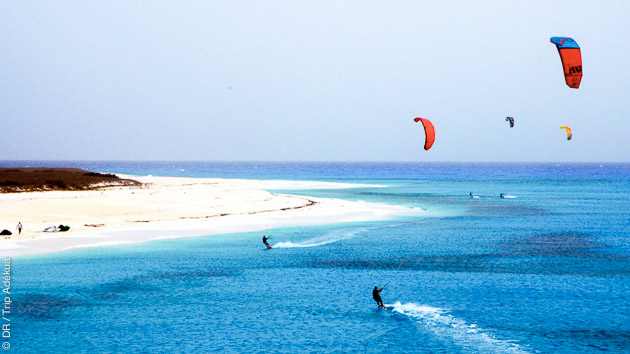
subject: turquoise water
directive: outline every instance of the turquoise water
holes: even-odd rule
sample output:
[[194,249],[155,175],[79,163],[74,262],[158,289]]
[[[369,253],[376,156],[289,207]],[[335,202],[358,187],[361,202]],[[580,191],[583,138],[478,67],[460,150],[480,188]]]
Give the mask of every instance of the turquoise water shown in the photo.
[[[626,353],[630,352],[630,164],[435,164],[397,163],[175,163],[66,162],[61,164],[117,173],[237,178],[317,180],[383,184],[386,188],[298,191],[290,193],[395,204],[423,208],[425,215],[380,221],[268,230],[274,250],[264,250],[260,232],[168,240],[117,247],[87,249],[12,259],[13,300],[11,350],[18,353],[161,353],[245,352],[291,353]],[[381,296],[392,310],[379,310],[371,298],[372,287],[388,284]],[[30,162],[50,166],[56,163]],[[511,198],[498,198],[501,192]],[[469,198],[470,191],[480,198]]]

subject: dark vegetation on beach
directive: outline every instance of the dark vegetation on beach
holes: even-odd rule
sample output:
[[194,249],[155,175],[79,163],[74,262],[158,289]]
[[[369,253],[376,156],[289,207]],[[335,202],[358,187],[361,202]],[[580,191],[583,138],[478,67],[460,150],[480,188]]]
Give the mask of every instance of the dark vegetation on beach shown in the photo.
[[6,193],[61,190],[91,190],[111,187],[126,186],[141,186],[141,183],[130,179],[122,179],[113,174],[104,174],[96,172],[92,172],[76,168],[50,168],[37,167],[33,168],[0,168],[0,193]]

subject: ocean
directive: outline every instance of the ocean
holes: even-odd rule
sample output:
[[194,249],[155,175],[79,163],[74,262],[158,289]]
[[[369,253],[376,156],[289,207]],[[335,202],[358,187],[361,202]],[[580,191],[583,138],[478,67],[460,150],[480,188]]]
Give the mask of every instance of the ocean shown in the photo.
[[[426,210],[422,215],[400,216],[389,220],[274,229],[258,232],[174,239],[112,247],[87,248],[49,254],[11,258],[11,312],[10,351],[17,353],[542,353],[630,353],[630,164],[512,163],[422,163],[80,162],[4,161],[1,166],[50,166],[78,167],[101,172],[140,175],[325,181],[385,185],[381,188],[290,191],[286,193],[409,206]],[[378,309],[371,293],[374,286],[387,287],[380,293],[389,310]],[[271,235],[272,250],[265,250],[261,241],[262,234]]]

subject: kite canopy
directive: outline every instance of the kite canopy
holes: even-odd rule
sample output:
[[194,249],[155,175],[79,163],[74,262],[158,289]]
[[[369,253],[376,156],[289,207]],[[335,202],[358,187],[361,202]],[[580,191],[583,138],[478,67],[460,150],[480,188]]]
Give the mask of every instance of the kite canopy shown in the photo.
[[514,126],[514,118],[512,117],[506,117],[506,119],[504,120],[509,121],[510,127],[511,128],[515,127]]
[[566,126],[561,126],[560,129],[566,129],[567,136],[567,140],[571,140],[572,138],[572,132],[570,128]]
[[416,122],[422,122],[425,132],[425,141],[424,148],[425,150],[429,150],[432,146],[434,142],[435,138],[435,132],[433,124],[427,119],[426,119],[418,117],[413,120]]
[[569,87],[578,89],[582,78],[582,63],[580,47],[578,45],[572,38],[566,37],[553,37],[549,40],[556,45],[562,62],[566,83]]

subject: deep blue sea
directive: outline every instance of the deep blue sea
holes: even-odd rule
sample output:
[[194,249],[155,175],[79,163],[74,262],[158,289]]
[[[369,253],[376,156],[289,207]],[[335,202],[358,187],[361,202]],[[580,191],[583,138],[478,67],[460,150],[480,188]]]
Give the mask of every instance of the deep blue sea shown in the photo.
[[[419,207],[427,211],[422,215],[381,221],[272,229],[263,233],[271,236],[272,251],[263,248],[260,232],[176,239],[113,247],[85,249],[12,259],[11,351],[15,353],[500,353],[630,353],[630,164],[317,163],[85,162],[19,162],[0,162],[0,166],[70,166],[111,173],[200,177],[333,181],[387,185],[383,188],[293,191],[289,193]],[[387,286],[381,294],[389,310],[378,309],[370,293],[374,286]]]

